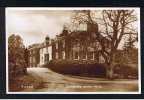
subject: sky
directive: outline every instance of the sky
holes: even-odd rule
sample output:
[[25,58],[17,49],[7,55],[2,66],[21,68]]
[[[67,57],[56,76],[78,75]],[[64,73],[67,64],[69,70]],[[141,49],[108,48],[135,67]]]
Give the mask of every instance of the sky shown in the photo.
[[[12,34],[17,34],[21,36],[23,40],[24,44],[25,45],[27,46],[36,43],[42,43],[47,35],[51,38],[55,38],[56,35],[61,33],[62,30],[65,23],[71,23],[71,18],[73,14],[72,10],[59,10],[41,9],[36,8],[30,9],[25,8],[27,9],[15,8],[10,8],[6,9],[6,32],[9,37]],[[100,13],[97,13],[97,16],[100,16]],[[135,24],[136,28],[138,26],[136,22]]]
[[43,10],[39,11],[33,10],[14,10],[8,9],[6,15],[6,22],[7,32],[8,36],[12,34],[16,34],[20,35],[23,39],[24,44],[27,46],[34,43],[39,43],[43,42],[45,38],[47,35],[51,38],[55,38],[55,36],[61,32],[65,23],[69,23],[71,20],[71,14],[73,14],[69,11],[53,11]]

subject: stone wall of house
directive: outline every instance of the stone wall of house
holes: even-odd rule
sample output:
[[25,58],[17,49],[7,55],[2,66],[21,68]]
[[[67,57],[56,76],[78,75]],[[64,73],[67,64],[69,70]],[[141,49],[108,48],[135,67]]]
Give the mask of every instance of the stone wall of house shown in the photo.
[[29,49],[29,67],[37,67],[40,61],[39,48],[33,48]]
[[[100,44],[99,43],[96,38],[100,38],[101,37],[96,37],[96,33],[98,30],[98,28],[93,28],[98,26],[96,25],[92,26],[87,26],[87,30],[81,31],[68,32],[68,30],[64,29],[61,34],[57,35],[55,39],[51,40],[50,39],[49,37],[46,37],[45,42],[40,45],[42,46],[39,46],[39,54],[37,53],[32,54],[31,57],[30,61],[31,63],[32,61],[31,66],[35,66],[38,64],[36,59],[36,55],[35,54],[39,55],[39,65],[37,66],[41,66],[47,63],[52,60],[82,60],[93,61],[97,63],[103,63],[105,62],[103,57],[102,56],[100,52],[101,48]],[[107,39],[105,43],[105,40],[102,36],[102,38],[107,47],[109,46],[107,41]],[[34,50],[36,50],[35,48]]]
[[[100,44],[95,40],[90,38],[92,38],[92,34],[93,34],[95,33],[90,33],[87,31],[79,31],[77,32],[67,33],[67,34],[62,33],[58,36],[57,37],[55,41],[53,42],[52,47],[52,60],[66,60],[64,59],[69,60],[92,60],[98,63],[104,63],[104,59],[100,54],[99,50],[101,49]],[[66,32],[65,30],[64,32]]]
[[40,59],[39,66],[41,66],[47,63],[51,60],[52,60],[52,46],[48,46],[40,48],[40,53],[39,51],[40,55]]

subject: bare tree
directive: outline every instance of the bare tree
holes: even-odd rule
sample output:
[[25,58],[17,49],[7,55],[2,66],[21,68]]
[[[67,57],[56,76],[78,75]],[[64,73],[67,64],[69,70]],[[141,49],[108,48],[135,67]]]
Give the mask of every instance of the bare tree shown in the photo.
[[[134,15],[134,10],[104,10],[101,12],[102,18],[99,19],[101,20],[99,24],[101,26],[103,26],[102,30],[98,30],[98,25],[94,17],[93,16],[94,12],[93,12],[89,10],[85,10],[83,11],[77,11],[75,14],[80,16],[76,17],[73,18],[79,22],[83,22],[92,23],[90,24],[94,26],[90,26],[93,28],[97,28],[95,33],[100,44],[101,48],[100,52],[105,60],[105,64],[106,63],[108,67],[107,68],[107,74],[108,78],[112,78],[113,76],[114,58],[115,55],[122,39],[124,39],[122,38],[129,35],[127,34],[132,34],[135,38],[136,41],[137,39],[137,30],[135,30],[132,26],[135,21],[137,21],[137,18],[135,14]],[[109,49],[107,49],[107,48],[103,40],[104,39],[99,38],[99,36],[102,36],[108,40],[109,44]],[[80,15],[80,13],[84,13]]]
[[103,18],[102,18],[104,22],[105,27],[105,31],[104,33],[110,40],[110,49],[108,53],[106,50],[101,50],[103,51],[102,54],[105,59],[106,59],[106,63],[107,63],[109,67],[108,69],[108,73],[107,73],[109,78],[112,78],[113,76],[114,59],[114,57],[120,43],[124,36],[129,35],[127,34],[137,35],[137,34],[136,30],[133,30],[132,26],[131,28],[132,23],[136,21],[137,20],[136,15],[133,15],[134,10],[104,10],[102,13]]

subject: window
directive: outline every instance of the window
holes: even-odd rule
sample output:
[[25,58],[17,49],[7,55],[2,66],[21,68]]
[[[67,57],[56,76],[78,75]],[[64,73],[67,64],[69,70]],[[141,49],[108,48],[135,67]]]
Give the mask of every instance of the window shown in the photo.
[[43,55],[41,58],[42,62],[44,62],[43,59]]
[[84,52],[82,54],[82,59],[85,60],[87,59],[87,54],[88,53]]
[[46,47],[46,51],[48,54],[48,47]]
[[65,59],[65,51],[62,51],[62,58]]
[[44,59],[45,57],[44,61],[46,64],[49,60],[49,54],[45,54],[44,57],[45,55]]
[[96,52],[94,52],[94,58],[98,63],[99,59],[99,55],[100,56],[98,51]]
[[65,41],[64,39],[62,43],[64,44],[62,44],[64,49],[65,47]]
[[55,58],[58,59],[58,52],[56,52],[56,54]]
[[32,63],[32,57],[30,57],[30,63]]
[[104,63],[105,61],[105,60],[101,54],[99,57],[99,61],[100,63]]
[[94,52],[89,52],[88,54],[88,58],[91,60],[94,60]]
[[56,43],[56,49],[58,49],[58,43]]
[[35,50],[33,50],[33,54],[35,54]]
[[91,60],[94,60],[95,55],[93,51],[92,53],[91,56],[92,54]]
[[33,58],[33,63],[35,63],[35,58]]
[[77,60],[79,59],[79,55],[78,52],[74,52],[74,59]]

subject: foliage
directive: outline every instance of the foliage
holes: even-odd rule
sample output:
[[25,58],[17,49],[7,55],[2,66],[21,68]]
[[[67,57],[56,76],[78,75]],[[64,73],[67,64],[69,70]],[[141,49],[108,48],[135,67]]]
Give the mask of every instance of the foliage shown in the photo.
[[131,63],[138,64],[138,51],[137,47],[136,49],[134,45],[135,39],[133,38],[132,37],[130,34],[128,39],[124,44],[123,50],[125,57],[125,61]]
[[52,61],[48,64],[44,65],[44,67],[47,67],[52,70],[58,73],[69,75],[85,76],[88,77],[105,77],[106,69],[104,64],[98,64],[93,61],[89,62],[91,61],[81,61],[65,60],[64,61],[62,60],[57,61],[59,60],[55,61]]
[[9,70],[9,74],[10,80],[15,78],[17,75],[21,75],[26,73],[26,70],[27,64],[25,60],[26,59],[25,52],[25,48],[23,44],[22,38],[18,35],[14,35],[14,34],[10,36],[9,35],[8,42],[8,62],[9,66],[8,64]]
[[[62,61],[64,60],[54,60],[56,61],[52,61],[48,64],[46,64],[42,67],[46,67],[56,72],[61,74],[70,75],[86,77],[91,77],[102,78],[106,78],[106,71],[108,66],[105,64],[99,64],[94,62],[93,60],[92,62],[86,61],[80,61],[66,60]],[[119,79],[134,79],[138,78],[138,70],[136,64],[135,65],[121,64],[116,64],[114,67],[113,72],[114,70],[114,77],[112,78]]]
[[115,78],[120,78],[118,79],[122,78],[135,79],[139,78],[138,77],[138,70],[137,65],[130,65],[126,64],[128,65],[124,64],[117,64],[117,66],[116,64],[114,68],[113,71],[114,69],[114,74]]

